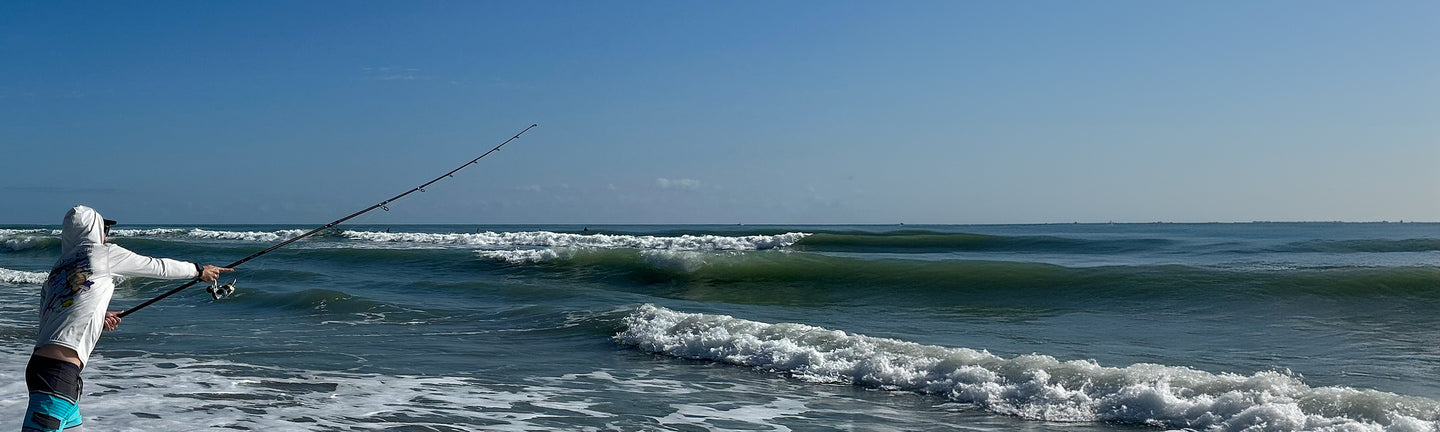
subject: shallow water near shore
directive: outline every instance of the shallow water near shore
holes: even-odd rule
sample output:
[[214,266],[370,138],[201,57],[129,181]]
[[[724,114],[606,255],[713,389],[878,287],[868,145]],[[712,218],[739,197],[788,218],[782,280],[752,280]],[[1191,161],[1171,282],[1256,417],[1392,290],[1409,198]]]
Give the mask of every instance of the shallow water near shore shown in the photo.
[[[1440,430],[1440,229],[1440,224],[1257,223],[1253,224],[1115,224],[938,226],[589,226],[359,225],[336,229],[268,254],[239,268],[236,295],[216,302],[196,287],[138,312],[102,339],[88,368],[82,410],[88,427],[107,430],[187,430],[223,427],[242,430],[1057,430],[1121,431],[1179,429],[1230,431]],[[25,403],[23,368],[33,340],[39,289],[59,249],[54,226],[2,226],[0,244],[0,418],[19,418]],[[304,232],[304,226],[118,226],[112,241],[140,253],[222,265]],[[180,283],[133,278],[119,285],[111,309],[127,309]]]

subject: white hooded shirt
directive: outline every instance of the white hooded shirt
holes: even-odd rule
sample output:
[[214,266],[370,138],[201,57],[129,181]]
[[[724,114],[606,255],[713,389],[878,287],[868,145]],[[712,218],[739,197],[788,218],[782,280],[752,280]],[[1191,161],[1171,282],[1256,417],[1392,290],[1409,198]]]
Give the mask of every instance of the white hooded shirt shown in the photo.
[[116,245],[104,243],[104,219],[94,210],[85,206],[76,206],[66,213],[62,226],[60,257],[42,289],[42,302],[40,312],[40,328],[35,347],[54,344],[75,350],[82,363],[86,363],[103,330],[104,317],[117,282],[124,277],[145,277],[165,279],[181,279],[198,277],[197,266],[192,263],[165,258],[153,258],[140,255]]

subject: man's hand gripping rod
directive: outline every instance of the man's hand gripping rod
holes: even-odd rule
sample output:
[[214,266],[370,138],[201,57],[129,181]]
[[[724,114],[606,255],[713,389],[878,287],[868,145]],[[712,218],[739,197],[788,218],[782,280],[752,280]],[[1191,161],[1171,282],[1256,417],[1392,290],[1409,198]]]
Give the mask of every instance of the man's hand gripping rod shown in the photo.
[[[472,160],[430,181],[396,196],[344,217],[290,239],[284,241],[225,266],[227,268],[233,268],[255,258],[340,224],[377,208],[381,208],[388,211],[388,204],[417,191],[424,192],[424,188],[447,177],[453,177],[453,174],[475,163],[519,137],[539,124],[532,124],[509,139]],[[118,314],[122,318],[163,299],[201,282],[198,276],[188,282],[147,301]]]

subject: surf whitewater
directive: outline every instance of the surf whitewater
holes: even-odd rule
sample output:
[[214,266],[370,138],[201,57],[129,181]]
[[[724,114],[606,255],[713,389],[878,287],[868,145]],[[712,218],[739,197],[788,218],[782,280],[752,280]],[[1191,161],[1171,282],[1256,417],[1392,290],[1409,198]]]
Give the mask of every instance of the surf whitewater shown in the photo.
[[1268,371],[1250,375],[1212,374],[1185,367],[1139,364],[1117,369],[1084,360],[1061,361],[1046,355],[1024,355],[1008,358],[966,348],[946,348],[854,334],[800,324],[767,324],[720,315],[688,314],[646,304],[626,318],[627,329],[615,337],[619,342],[652,352],[759,368],[808,381],[930,393],[999,413],[1050,421],[1105,421],[1212,430],[1362,430],[1367,429],[1426,430],[1433,428],[1440,404],[1427,399],[1340,387],[1312,388],[1291,373]]
[[[418,429],[631,430],[1133,430],[1134,425],[1213,431],[1436,431],[1440,419],[1440,224],[1262,224],[1258,223],[934,226],[590,226],[354,225],[305,239],[241,267],[236,295],[216,302],[201,291],[183,293],[136,314],[102,340],[87,375],[86,423],[112,430],[223,428],[246,430]],[[2,226],[0,244],[0,413],[16,419],[24,406],[23,368],[35,326],[36,294],[59,250],[54,226]],[[307,227],[266,225],[230,226],[118,226],[112,241],[143,254],[224,263],[301,234]],[[133,278],[118,285],[112,309],[126,308],[178,284]]]

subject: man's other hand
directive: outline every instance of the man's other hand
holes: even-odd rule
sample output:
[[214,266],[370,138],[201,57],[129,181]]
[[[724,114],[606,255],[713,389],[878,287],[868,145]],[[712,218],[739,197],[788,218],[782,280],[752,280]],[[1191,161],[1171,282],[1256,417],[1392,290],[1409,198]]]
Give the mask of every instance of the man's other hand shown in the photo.
[[235,271],[231,268],[219,267],[211,265],[204,265],[200,277],[201,282],[213,283],[217,281],[221,273],[227,273]]
[[118,315],[122,312],[120,311],[109,311],[105,313],[104,322],[104,331],[112,331],[117,329],[122,320]]

